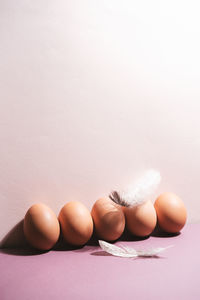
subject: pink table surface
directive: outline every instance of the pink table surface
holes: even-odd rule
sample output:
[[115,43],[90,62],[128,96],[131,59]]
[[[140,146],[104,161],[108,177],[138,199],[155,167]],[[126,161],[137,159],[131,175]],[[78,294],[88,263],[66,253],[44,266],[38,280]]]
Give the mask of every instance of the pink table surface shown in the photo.
[[96,299],[155,299],[186,300],[200,299],[200,224],[193,224],[191,225],[186,225],[181,234],[173,237],[160,237],[152,236],[147,239],[138,241],[122,240],[115,243],[118,244],[127,245],[136,249],[152,247],[162,247],[175,245],[161,254],[159,258],[138,258],[134,259],[126,258],[118,258],[105,253],[97,246],[91,243],[80,249],[72,250],[68,250],[61,248],[44,253],[34,253],[29,250],[11,249],[2,249],[0,255],[0,300],[24,299],[28,300],[39,299],[51,300],[52,299]]

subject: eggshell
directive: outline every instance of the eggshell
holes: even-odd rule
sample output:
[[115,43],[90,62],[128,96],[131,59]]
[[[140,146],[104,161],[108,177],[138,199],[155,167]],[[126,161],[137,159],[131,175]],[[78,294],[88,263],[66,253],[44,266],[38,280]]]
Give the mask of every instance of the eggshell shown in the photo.
[[24,221],[23,227],[25,236],[28,242],[34,247],[41,250],[48,250],[52,248],[58,240],[60,232],[60,228],[58,220],[55,214],[49,207],[41,203],[37,203],[39,204],[35,204],[29,208],[25,216]]
[[58,218],[60,222],[63,236],[66,241],[70,244],[78,246],[84,245],[91,237],[93,232],[93,221],[90,212],[85,205],[78,201],[71,201],[64,205],[59,214]]
[[166,193],[161,194],[156,200],[154,204],[156,211],[160,228],[167,232],[172,233],[176,233],[180,231],[184,226],[186,222],[187,216],[187,212],[183,202],[178,196],[173,193],[166,192]]
[[148,201],[136,207],[126,207],[124,208],[124,212],[126,220],[126,225],[128,230],[134,235],[144,237],[142,236],[147,236],[151,234],[154,229],[156,225],[157,219],[156,212],[153,205],[151,201]]
[[107,198],[101,198],[97,200],[94,204],[92,208],[91,214],[93,218],[95,227],[95,230],[98,237],[104,240],[110,241],[114,241],[120,237],[124,230],[125,224],[125,219],[121,206],[118,205],[113,202],[110,198],[106,197]]

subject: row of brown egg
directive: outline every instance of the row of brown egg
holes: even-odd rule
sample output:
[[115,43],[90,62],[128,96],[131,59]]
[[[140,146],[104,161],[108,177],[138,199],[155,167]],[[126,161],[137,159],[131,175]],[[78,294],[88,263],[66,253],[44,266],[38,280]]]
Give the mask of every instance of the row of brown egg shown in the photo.
[[162,193],[156,200],[154,204],[149,200],[144,203],[135,207],[123,207],[115,203],[108,197],[99,199],[94,203],[91,213],[83,203],[76,201],[72,201],[65,204],[60,211],[58,218],[52,210],[43,203],[35,204],[28,209],[24,219],[24,233],[29,244],[35,248],[42,250],[49,250],[55,245],[59,238],[61,229],[64,240],[69,244],[79,246],[86,244],[92,236],[94,229],[98,238],[108,241],[115,241],[124,233],[125,224],[130,233],[136,236],[144,237],[150,235],[158,222],[161,229],[169,233],[175,233],[180,231],[186,223],[187,214],[186,209],[181,199],[172,193]]

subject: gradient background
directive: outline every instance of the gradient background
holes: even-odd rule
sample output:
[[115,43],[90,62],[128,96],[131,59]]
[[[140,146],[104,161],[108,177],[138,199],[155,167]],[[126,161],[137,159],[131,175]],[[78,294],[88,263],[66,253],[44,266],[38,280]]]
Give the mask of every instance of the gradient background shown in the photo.
[[96,199],[107,194],[114,188],[123,187],[145,170],[152,167],[160,171],[163,179],[157,194],[166,191],[172,191],[178,194],[184,201],[188,210],[188,222],[200,222],[199,180],[200,176],[200,137],[199,133],[200,117],[200,34],[199,1],[153,1],[113,0],[99,1],[63,0],[59,1],[47,0],[26,1],[0,0],[0,194],[0,241],[23,218],[27,210],[33,203],[41,201],[47,204],[57,213],[66,202],[72,200],[80,200],[90,208]]

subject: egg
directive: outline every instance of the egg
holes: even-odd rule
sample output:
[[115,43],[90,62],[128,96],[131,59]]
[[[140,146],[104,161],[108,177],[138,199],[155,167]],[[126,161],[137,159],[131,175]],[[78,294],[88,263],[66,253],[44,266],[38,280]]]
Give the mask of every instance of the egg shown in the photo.
[[157,218],[155,209],[151,201],[146,201],[146,202],[137,206],[129,207],[124,207],[124,212],[126,220],[126,226],[129,231],[134,235],[143,237],[151,234],[155,227],[156,226]]
[[60,233],[60,228],[58,220],[55,214],[49,207],[42,203],[38,203],[31,206],[28,210],[25,216],[23,226],[24,233],[26,238],[30,245],[31,245],[35,248],[42,250],[48,250],[52,248],[58,240]]
[[91,215],[92,215],[95,227],[95,231],[98,237],[104,240],[110,241],[114,241],[120,237],[124,230],[125,224],[125,219],[121,206],[120,206],[113,202],[110,198],[106,197],[107,198],[101,198],[96,201],[93,206],[91,211]]
[[176,233],[180,231],[184,226],[186,222],[187,216],[187,212],[183,202],[178,196],[173,193],[166,192],[166,193],[161,194],[156,200],[154,204],[154,206],[156,210],[158,221],[158,223],[161,229],[169,233]]
[[62,207],[58,217],[61,227],[63,236],[66,242],[72,245],[78,246],[82,246],[83,245],[91,238],[93,231],[93,221],[90,212],[86,206],[80,202],[78,201],[70,201]]

